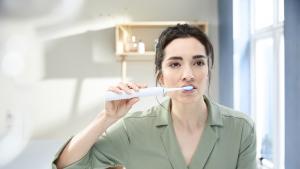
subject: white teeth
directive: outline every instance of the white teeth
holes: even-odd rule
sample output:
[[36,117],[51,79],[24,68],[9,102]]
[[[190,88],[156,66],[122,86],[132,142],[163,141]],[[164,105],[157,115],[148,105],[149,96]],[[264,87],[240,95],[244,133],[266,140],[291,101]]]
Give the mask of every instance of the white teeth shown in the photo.
[[192,86],[194,90],[195,88],[195,87],[191,85],[187,85],[182,87]]

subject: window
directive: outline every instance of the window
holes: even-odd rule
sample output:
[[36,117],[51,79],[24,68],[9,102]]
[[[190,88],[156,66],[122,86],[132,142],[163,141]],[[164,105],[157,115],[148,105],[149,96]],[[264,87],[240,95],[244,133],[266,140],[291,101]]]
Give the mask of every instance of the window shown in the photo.
[[254,98],[253,100],[254,104],[253,111],[254,113],[255,111],[257,128],[262,130],[257,130],[257,137],[259,138],[258,151],[261,157],[268,160],[273,161],[273,140],[275,140],[274,135],[274,124],[277,120],[274,114],[276,107],[272,105],[276,105],[276,99],[277,95],[276,88],[276,75],[274,59],[274,51],[273,53],[274,46],[274,42],[273,38],[263,38],[257,40],[254,44],[255,52],[254,50],[253,67],[253,82],[254,80],[253,89],[253,94]]
[[272,26],[273,22],[273,18],[274,14],[273,9],[274,3],[273,1],[275,0],[265,0],[261,1],[257,0],[254,0],[253,9],[253,16],[252,14],[254,21],[253,23],[255,31],[256,30],[260,30],[260,29],[268,26]]
[[251,33],[250,37],[251,49],[250,59],[251,75],[251,111],[256,123],[257,135],[257,150],[258,156],[261,160],[261,164],[263,168],[284,169],[284,92],[284,62],[283,22],[284,18],[283,11],[283,0],[266,0],[262,1],[256,0],[251,0]]
[[284,169],[284,78],[284,43],[283,38],[284,4],[284,0],[266,0],[262,1],[256,0],[233,0],[233,28],[234,50],[234,108],[242,111],[251,115],[255,122],[257,134],[257,158],[260,159],[260,167],[266,169]]

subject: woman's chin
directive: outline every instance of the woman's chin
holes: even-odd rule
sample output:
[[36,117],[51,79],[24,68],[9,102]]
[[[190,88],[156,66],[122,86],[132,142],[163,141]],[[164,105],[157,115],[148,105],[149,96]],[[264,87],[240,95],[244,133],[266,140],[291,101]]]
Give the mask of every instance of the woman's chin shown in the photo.
[[174,100],[176,100],[178,102],[186,104],[197,103],[199,103],[200,99],[200,97],[194,96],[182,96],[180,97],[174,98]]

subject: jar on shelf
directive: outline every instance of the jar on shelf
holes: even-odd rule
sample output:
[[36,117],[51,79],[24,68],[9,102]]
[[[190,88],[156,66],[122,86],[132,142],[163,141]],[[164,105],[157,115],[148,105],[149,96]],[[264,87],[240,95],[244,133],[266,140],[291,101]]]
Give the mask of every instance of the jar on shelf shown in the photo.
[[131,36],[131,37],[125,44],[125,51],[128,52],[137,52],[138,48],[138,43],[136,41],[136,37],[135,36]]

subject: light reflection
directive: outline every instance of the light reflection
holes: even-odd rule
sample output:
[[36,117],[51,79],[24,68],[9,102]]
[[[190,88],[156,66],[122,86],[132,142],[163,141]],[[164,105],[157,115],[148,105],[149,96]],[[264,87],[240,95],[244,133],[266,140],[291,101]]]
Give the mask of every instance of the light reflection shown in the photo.
[[0,3],[0,80],[0,105],[4,112],[9,112],[8,115],[1,116],[1,122],[4,120],[3,124],[7,124],[7,128],[1,127],[0,148],[1,152],[6,152],[0,154],[0,168],[1,168],[17,157],[23,150],[31,137],[32,121],[31,114],[36,107],[31,106],[36,102],[32,96],[32,92],[37,82],[22,84],[19,80],[24,78],[25,81],[32,78],[36,80],[35,76],[39,75],[43,66],[42,57],[42,46],[41,37],[36,35],[38,28],[56,24],[72,18],[77,14],[82,4],[83,0],[55,0],[51,1],[45,0],[1,0]]

